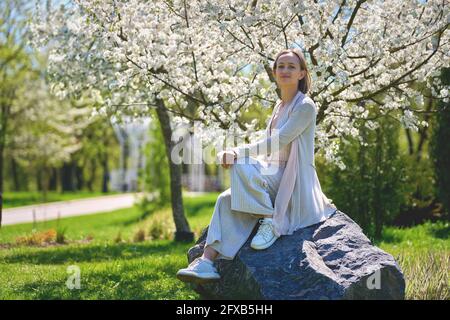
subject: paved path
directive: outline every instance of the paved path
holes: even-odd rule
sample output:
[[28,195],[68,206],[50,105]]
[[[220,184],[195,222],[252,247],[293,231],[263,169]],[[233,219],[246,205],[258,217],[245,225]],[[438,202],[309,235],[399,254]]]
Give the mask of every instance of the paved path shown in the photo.
[[[125,193],[127,194],[112,195],[89,198],[66,201],[55,202],[37,205],[24,206],[15,208],[3,209],[2,225],[8,225],[52,220],[54,219],[75,216],[86,215],[104,212],[109,212],[115,210],[132,207],[134,203],[142,194],[138,193]],[[184,192],[184,196],[195,196],[203,193]]]
[[3,209],[2,225],[8,225],[33,222],[33,220],[37,221],[44,221],[56,219],[60,216],[60,218],[98,213],[111,211],[119,209],[132,207],[139,194],[135,193],[125,193],[127,194],[112,195],[89,198],[55,202],[48,203],[37,205],[32,205],[6,209]]

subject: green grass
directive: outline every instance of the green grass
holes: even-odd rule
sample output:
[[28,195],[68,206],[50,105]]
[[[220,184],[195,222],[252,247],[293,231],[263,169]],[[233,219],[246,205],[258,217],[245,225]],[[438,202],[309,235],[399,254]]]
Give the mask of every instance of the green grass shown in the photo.
[[450,224],[447,222],[439,222],[435,223],[428,222],[411,228],[400,228],[388,227],[383,230],[382,240],[375,243],[379,247],[394,256],[398,262],[405,276],[406,284],[406,295],[407,299],[427,299],[450,300],[450,279],[449,275],[450,265]]
[[[0,299],[199,299],[198,294],[189,286],[177,280],[174,276],[178,269],[186,266],[187,260],[186,253],[193,243],[175,243],[172,239],[150,240],[137,243],[133,242],[134,235],[141,229],[148,231],[156,224],[165,222],[165,226],[173,230],[171,210],[164,209],[148,217],[144,220],[140,220],[141,213],[136,207],[107,213],[62,219],[58,222],[50,221],[37,224],[34,232],[66,227],[65,237],[73,242],[70,244],[38,247],[16,246],[14,240],[33,231],[31,224],[15,225],[0,228],[0,242],[5,248],[0,250]],[[203,228],[208,224],[218,193],[213,193],[204,196],[184,199],[186,214],[197,237]],[[68,277],[67,268],[73,264],[80,268],[81,289],[69,290],[66,285]],[[81,241],[89,236],[94,237],[88,244]],[[122,241],[117,241],[119,234]]]
[[77,192],[67,192],[63,193],[55,192],[48,192],[46,201],[43,201],[43,197],[42,193],[38,192],[3,192],[3,208],[10,208],[29,205],[38,204],[45,202],[67,201],[70,200],[109,195],[115,194],[119,194],[119,192],[110,192],[106,193],[96,192],[79,191]]
[[[64,245],[38,246],[17,246],[15,240],[32,232],[32,224],[7,226],[0,229],[0,259],[0,299],[200,299],[199,295],[188,285],[177,280],[174,276],[178,269],[186,266],[187,260],[186,252],[194,243],[175,243],[172,239],[173,226],[170,208],[163,209],[141,220],[141,214],[137,207],[108,213],[62,219],[58,222],[52,221],[37,224],[35,232],[56,229],[66,228],[65,236],[70,242]],[[448,299],[448,260],[450,245],[448,224],[441,223],[427,224],[407,229],[388,228],[384,231],[383,240],[376,243],[380,247],[396,257],[407,279],[407,299]],[[184,199],[186,213],[192,229],[198,237],[202,229],[209,223],[218,193],[213,193],[203,196]],[[81,289],[69,290],[66,286],[68,275],[67,268],[73,264],[80,268]],[[140,229],[145,232],[146,240],[141,242],[133,242]],[[89,237],[93,239],[89,242],[85,241]]]

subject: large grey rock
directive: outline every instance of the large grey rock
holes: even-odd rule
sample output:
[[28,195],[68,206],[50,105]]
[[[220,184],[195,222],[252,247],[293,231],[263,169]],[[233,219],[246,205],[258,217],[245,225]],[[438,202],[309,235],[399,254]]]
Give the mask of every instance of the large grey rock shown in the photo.
[[[270,248],[258,252],[250,247],[250,242],[257,229],[253,233],[232,261],[219,259],[215,262],[221,277],[221,281],[200,285],[194,285],[194,289],[207,299],[333,299],[404,299],[405,289],[405,281],[401,270],[391,255],[372,245],[370,241],[355,222],[342,212],[337,211],[334,215],[322,223],[298,230],[293,235],[280,237]],[[189,263],[202,254],[207,230],[205,229],[194,247],[189,250],[188,255]]]

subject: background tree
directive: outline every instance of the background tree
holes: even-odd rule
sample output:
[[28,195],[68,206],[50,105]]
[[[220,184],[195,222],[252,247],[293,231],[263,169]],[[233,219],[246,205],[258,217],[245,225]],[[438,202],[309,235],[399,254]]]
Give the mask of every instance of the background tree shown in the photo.
[[110,177],[110,161],[118,162],[119,152],[119,145],[113,129],[108,117],[97,114],[90,117],[88,125],[75,136],[81,145],[80,149],[73,153],[68,161],[65,162],[61,168],[62,187],[62,191],[74,191],[86,189],[91,192],[98,190],[104,193],[108,192],[108,184]]
[[[24,1],[18,1],[8,0],[0,2],[0,11],[1,15],[0,22],[0,199],[3,192],[4,172],[3,173],[5,152],[8,143],[7,139],[11,118],[18,111],[13,109],[13,103],[17,96],[17,91],[20,87],[31,69],[31,58],[25,51],[27,32],[26,23],[29,18],[29,9]],[[0,202],[0,227],[1,225],[1,200]]]
[[90,110],[84,105],[77,107],[67,100],[63,101],[51,94],[43,78],[39,78],[24,82],[17,94],[17,98],[13,101],[13,106],[20,106],[22,113],[15,120],[11,127],[13,133],[10,138],[10,152],[15,161],[24,166],[33,167],[41,173],[39,183],[45,200],[50,185],[51,169],[61,164],[69,159],[71,154],[80,149],[81,143],[78,138],[89,123]]
[[[419,79],[426,79],[426,87],[441,85],[436,71],[448,64],[448,7],[443,1],[428,1],[423,3],[407,0],[393,2],[373,1],[304,1],[291,3],[283,1],[226,1],[212,3],[208,1],[114,1],[109,3],[78,0],[73,5],[39,15],[33,27],[35,38],[40,46],[52,42],[50,72],[63,91],[74,95],[94,86],[102,94],[105,102],[104,111],[116,114],[148,114],[149,108],[154,107],[161,125],[168,159],[173,148],[171,121],[174,125],[180,116],[194,123],[196,132],[206,143],[222,143],[228,133],[248,138],[254,137],[257,122],[243,123],[242,116],[255,101],[269,108],[279,96],[270,68],[271,59],[282,48],[297,46],[305,51],[312,73],[314,86],[310,95],[318,105],[317,147],[329,161],[339,162],[338,154],[340,137],[349,136],[362,140],[361,125],[374,129],[378,118],[372,120],[364,105],[369,102],[378,108],[379,118],[389,115],[401,120],[406,128],[416,128],[421,125],[415,113],[421,111],[412,109],[405,99],[422,95],[411,83]],[[170,161],[172,209],[178,235],[190,235],[190,230],[182,208],[180,167]]]

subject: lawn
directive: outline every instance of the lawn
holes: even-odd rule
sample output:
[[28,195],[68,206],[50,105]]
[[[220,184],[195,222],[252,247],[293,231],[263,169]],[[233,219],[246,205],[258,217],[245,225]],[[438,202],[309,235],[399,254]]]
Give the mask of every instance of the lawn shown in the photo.
[[[172,241],[173,226],[170,208],[160,210],[142,220],[138,207],[112,212],[39,223],[32,234],[32,224],[7,226],[0,229],[0,299],[199,299],[199,295],[187,285],[177,280],[174,276],[179,268],[186,266],[186,253],[193,243],[176,243]],[[450,244],[449,236],[449,225],[444,223],[429,223],[412,228],[404,229],[387,228],[383,234],[383,240],[376,244],[397,257],[407,279],[407,298],[414,299],[430,298],[449,299],[448,286],[448,275]],[[203,196],[184,199],[187,217],[196,236],[208,224],[218,193],[213,193]],[[57,230],[59,235],[63,236],[69,244],[30,246],[15,244],[18,238],[29,239],[31,234],[38,235],[49,229]],[[74,265],[80,269],[80,289],[69,290],[65,284],[69,276],[68,267]]]
[[450,300],[450,279],[449,275],[450,267],[450,224],[442,222],[433,223],[427,222],[410,228],[398,228],[390,227],[383,229],[382,241],[374,241],[377,246],[393,255],[396,259],[401,267],[406,279],[406,295],[407,299],[429,299]]
[[66,192],[62,193],[53,191],[47,193],[47,198],[44,202],[42,193],[38,192],[3,192],[3,208],[10,208],[29,205],[38,204],[45,202],[49,202],[64,201],[94,197],[102,196],[106,195],[119,194],[119,192],[110,192],[106,193],[96,192],[85,192],[81,191],[73,192]]
[[[62,231],[69,244],[64,245],[36,246],[16,246],[16,239],[32,233],[32,224],[14,225],[0,228],[0,258],[0,299],[196,299],[200,297],[188,286],[173,277],[178,269],[186,266],[186,253],[193,243],[176,243],[171,240],[173,226],[170,209],[163,209],[141,221],[141,212],[136,208],[118,210],[113,212],[38,223],[34,232],[38,234],[50,229]],[[197,237],[204,226],[208,224],[218,193],[213,193],[205,196],[185,199],[186,214]],[[69,290],[66,285],[69,274],[67,268],[74,264],[80,268],[80,289]],[[143,230],[147,239],[141,239]]]

